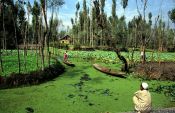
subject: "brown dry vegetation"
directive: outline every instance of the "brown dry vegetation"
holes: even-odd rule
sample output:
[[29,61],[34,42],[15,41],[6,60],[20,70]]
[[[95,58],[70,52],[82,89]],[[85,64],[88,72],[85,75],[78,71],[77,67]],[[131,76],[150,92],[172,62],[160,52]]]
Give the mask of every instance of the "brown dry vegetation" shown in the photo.
[[140,74],[138,75],[149,79],[167,80],[169,80],[174,81],[175,79],[175,62],[159,62],[161,63],[157,62],[147,62],[143,64],[138,64],[135,68],[135,73]]

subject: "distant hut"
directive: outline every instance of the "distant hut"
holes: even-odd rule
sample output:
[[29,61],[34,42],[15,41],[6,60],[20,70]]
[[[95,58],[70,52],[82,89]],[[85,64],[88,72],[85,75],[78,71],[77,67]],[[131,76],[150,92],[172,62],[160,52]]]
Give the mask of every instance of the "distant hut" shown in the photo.
[[70,44],[71,42],[71,37],[69,35],[65,35],[65,36],[59,39],[60,43],[63,44]]

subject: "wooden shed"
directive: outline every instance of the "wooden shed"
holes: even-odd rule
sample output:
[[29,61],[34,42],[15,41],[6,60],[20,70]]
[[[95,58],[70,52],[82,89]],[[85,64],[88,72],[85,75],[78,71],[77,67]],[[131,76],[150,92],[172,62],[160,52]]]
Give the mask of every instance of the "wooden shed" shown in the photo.
[[71,42],[71,37],[69,35],[65,35],[64,37],[59,39],[60,41],[60,43],[65,44],[70,44]]

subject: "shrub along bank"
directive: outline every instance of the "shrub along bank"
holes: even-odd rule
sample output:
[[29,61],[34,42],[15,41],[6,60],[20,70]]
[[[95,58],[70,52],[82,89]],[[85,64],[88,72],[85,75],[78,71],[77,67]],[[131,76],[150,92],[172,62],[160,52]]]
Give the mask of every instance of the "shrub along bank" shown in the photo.
[[19,86],[34,85],[42,83],[53,79],[57,77],[64,72],[65,68],[64,67],[61,63],[57,62],[57,63],[45,68],[43,69],[45,70],[41,70],[33,71],[31,72],[26,74],[22,73],[13,73],[9,75],[11,76],[6,77],[0,76],[0,89],[9,88],[17,87]]

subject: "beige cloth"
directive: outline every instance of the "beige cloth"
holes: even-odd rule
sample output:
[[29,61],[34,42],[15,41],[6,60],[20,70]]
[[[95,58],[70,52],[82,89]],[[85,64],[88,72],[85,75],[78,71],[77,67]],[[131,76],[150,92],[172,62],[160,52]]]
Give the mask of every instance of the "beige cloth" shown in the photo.
[[151,96],[149,92],[150,91],[144,90],[140,90],[136,92],[135,93],[133,97],[133,101],[135,106],[135,110],[139,113],[150,113],[151,109]]

